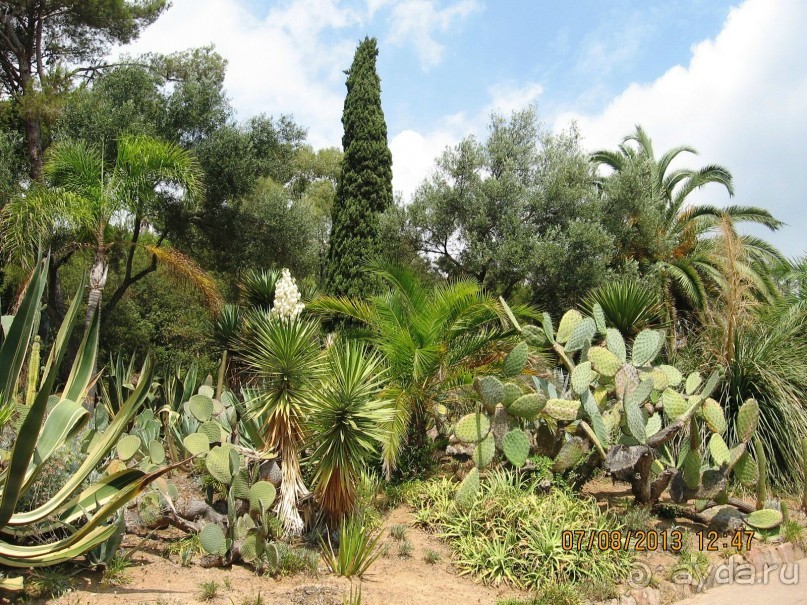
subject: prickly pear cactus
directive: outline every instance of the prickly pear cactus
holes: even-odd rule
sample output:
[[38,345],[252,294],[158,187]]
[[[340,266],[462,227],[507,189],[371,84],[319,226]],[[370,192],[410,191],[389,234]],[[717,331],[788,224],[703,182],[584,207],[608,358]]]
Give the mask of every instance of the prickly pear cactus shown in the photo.
[[[636,499],[643,503],[655,503],[667,489],[675,502],[699,501],[704,507],[728,501],[728,480],[732,473],[744,486],[756,485],[759,491],[765,491],[764,454],[750,451],[749,445],[759,422],[759,407],[752,399],[744,404],[735,419],[737,442],[729,442],[728,422],[723,407],[713,396],[722,376],[716,370],[705,377],[695,371],[687,376],[661,359],[666,340],[664,331],[644,329],[629,343],[617,329],[608,326],[601,308],[595,304],[590,318],[575,310],[564,314],[555,331],[551,317],[545,313],[540,327],[514,324],[524,340],[511,351],[501,368],[508,381],[505,385],[497,376],[478,376],[473,383],[479,398],[478,411],[456,423],[453,438],[475,446],[472,457],[479,468],[500,461],[518,468],[525,466],[533,448],[554,452],[553,470],[563,473],[574,467],[589,473],[601,465],[616,479],[630,482]],[[554,355],[559,368],[550,375],[513,374],[529,356],[529,348]],[[676,434],[690,434],[678,460],[671,459],[665,446]],[[500,432],[488,441],[488,430],[494,417]]]

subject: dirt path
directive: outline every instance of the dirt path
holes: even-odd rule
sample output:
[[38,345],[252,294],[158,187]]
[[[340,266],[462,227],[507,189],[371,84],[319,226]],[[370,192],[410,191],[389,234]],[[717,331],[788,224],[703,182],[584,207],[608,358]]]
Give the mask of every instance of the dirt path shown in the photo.
[[[207,603],[214,605],[238,605],[254,602],[260,593],[262,605],[341,605],[351,582],[331,576],[326,569],[320,568],[319,578],[301,575],[279,579],[258,576],[246,567],[234,566],[230,569],[205,569],[196,565],[185,567],[152,553],[139,553],[134,556],[135,565],[126,571],[131,582],[121,587],[103,587],[97,574],[80,576],[75,590],[52,602],[58,605],[118,605],[123,603],[165,605],[199,603],[200,583],[214,581],[218,584],[218,595]],[[385,521],[383,542],[389,543],[389,555],[378,558],[362,583],[362,605],[445,605],[450,602],[466,605],[493,605],[500,599],[527,595],[505,588],[485,587],[466,577],[459,576],[451,566],[448,548],[435,537],[413,526],[413,515],[403,507],[391,512]],[[412,556],[399,557],[398,542],[388,535],[391,525],[407,525],[406,538],[412,543]],[[439,552],[440,560],[433,564],[427,563],[424,558],[429,551]]]
[[676,603],[676,605],[807,605],[807,557],[794,563],[771,571],[765,580],[762,574],[756,577],[753,584],[734,583],[715,587],[704,593]]

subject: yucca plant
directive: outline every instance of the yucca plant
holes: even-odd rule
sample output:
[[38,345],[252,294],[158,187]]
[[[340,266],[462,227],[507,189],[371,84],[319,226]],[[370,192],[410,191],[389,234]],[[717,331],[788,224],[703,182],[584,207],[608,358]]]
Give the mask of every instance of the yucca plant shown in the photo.
[[254,309],[258,309],[268,311],[272,308],[275,296],[275,291],[277,283],[280,278],[280,272],[275,270],[253,270],[248,272],[241,278],[239,286],[241,291],[241,298],[243,305]]
[[382,398],[381,393],[385,380],[381,356],[368,352],[368,347],[355,342],[349,342],[330,347],[324,379],[314,391],[314,395],[307,409],[307,425],[309,429],[310,446],[313,450],[310,461],[314,468],[313,480],[314,492],[328,522],[337,522],[352,511],[356,498],[356,486],[367,460],[375,451],[377,445],[383,442],[385,432],[383,427],[388,426],[394,414],[391,401]]
[[[512,332],[507,322],[505,311],[499,301],[485,292],[476,281],[461,281],[429,287],[421,281],[408,269],[391,264],[374,269],[389,288],[387,293],[364,300],[341,297],[321,297],[306,307],[317,313],[349,320],[357,327],[352,334],[369,342],[382,354],[389,369],[390,395],[395,400],[395,416],[389,424],[382,450],[383,464],[388,476],[397,465],[398,457],[411,426],[416,439],[424,441],[428,420],[435,415],[450,388],[470,381],[477,368],[489,362],[485,354],[494,351],[502,339]],[[530,308],[515,306],[512,311],[519,317],[531,316]]]
[[323,558],[326,565],[334,574],[350,578],[363,576],[375,560],[380,556],[381,552],[377,546],[382,534],[381,530],[373,534],[359,519],[355,518],[345,518],[340,525],[339,534],[338,551],[334,550],[329,536],[326,541],[320,538],[323,551]]
[[609,281],[591,290],[585,297],[581,306],[590,315],[595,303],[600,305],[604,313],[607,322],[615,327],[625,336],[631,337],[647,327],[657,326],[661,323],[662,309],[658,296],[654,290],[638,281],[630,279],[622,279],[613,281]]
[[[0,564],[10,567],[26,568],[55,565],[85,553],[111,538],[117,530],[116,524],[108,524],[109,519],[150,482],[166,472],[168,468],[149,474],[137,469],[127,469],[104,477],[75,495],[76,491],[106,456],[143,402],[153,375],[153,365],[149,356],[141,371],[141,380],[104,431],[85,440],[87,453],[83,463],[59,491],[46,502],[27,512],[14,513],[20,498],[30,489],[40,472],[59,448],[71,442],[75,448],[79,430],[89,421],[90,413],[81,405],[93,381],[100,320],[97,312],[92,315],[62,393],[52,396],[58,373],[67,349],[67,343],[78,316],[84,287],[83,283],[72,302],[51,349],[38,390],[31,406],[16,406],[23,418],[5,472],[0,478],[1,493],[0,502]],[[18,378],[32,336],[46,279],[48,260],[37,265],[0,350],[0,389],[3,405],[15,405]],[[5,579],[1,586],[13,589],[21,587],[19,579]],[[26,544],[26,538],[38,537],[37,544]],[[41,536],[52,536],[54,541],[41,543]]]
[[315,322],[298,319],[287,320],[273,317],[268,312],[254,311],[245,318],[244,331],[239,341],[239,351],[247,370],[252,376],[254,397],[249,404],[251,416],[264,427],[264,448],[275,450],[280,455],[282,472],[280,503],[277,511],[287,533],[293,535],[302,532],[303,523],[297,508],[298,499],[309,493],[302,480],[300,465],[300,450],[305,440],[304,411],[312,401],[314,387],[321,373],[322,363],[318,338],[319,325]]

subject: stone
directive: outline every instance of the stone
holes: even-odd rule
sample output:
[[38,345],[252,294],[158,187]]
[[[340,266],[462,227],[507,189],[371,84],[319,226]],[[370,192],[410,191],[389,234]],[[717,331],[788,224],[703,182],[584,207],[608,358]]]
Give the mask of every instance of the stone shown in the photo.
[[661,592],[657,589],[648,587],[646,588],[636,589],[631,591],[630,595],[634,598],[636,605],[661,605]]
[[793,547],[791,543],[784,543],[784,544],[777,546],[775,550],[776,550],[779,556],[783,563],[788,564],[794,563],[796,559]]
[[722,505],[710,508],[702,513],[703,517],[708,520],[710,530],[716,531],[719,533],[736,531],[735,529],[744,527],[743,520],[745,515],[730,505]]
[[761,573],[765,565],[765,559],[762,553],[759,549],[752,549],[746,552],[745,557],[749,564],[754,568],[756,573]]

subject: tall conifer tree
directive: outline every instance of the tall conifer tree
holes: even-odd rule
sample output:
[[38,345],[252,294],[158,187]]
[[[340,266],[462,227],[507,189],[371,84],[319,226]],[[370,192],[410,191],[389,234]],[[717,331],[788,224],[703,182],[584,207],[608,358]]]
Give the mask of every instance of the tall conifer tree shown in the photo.
[[347,90],[342,119],[344,133],[342,141],[344,153],[338,190],[332,213],[332,224],[328,256],[327,289],[331,294],[362,297],[372,293],[374,280],[365,270],[367,263],[379,252],[378,227],[380,214],[392,205],[392,156],[387,144],[387,129],[380,99],[380,80],[376,72],[377,43],[375,38],[365,38],[357,48],[351,68],[347,72]]

